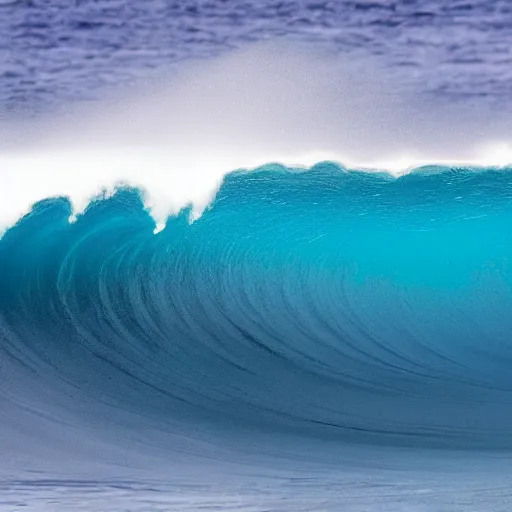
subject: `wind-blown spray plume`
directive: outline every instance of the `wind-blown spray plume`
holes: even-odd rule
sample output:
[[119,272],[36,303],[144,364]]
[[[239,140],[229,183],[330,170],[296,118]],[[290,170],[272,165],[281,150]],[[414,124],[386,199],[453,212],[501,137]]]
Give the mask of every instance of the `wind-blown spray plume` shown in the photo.
[[66,196],[71,199],[75,213],[81,212],[94,195],[111,192],[116,184],[122,183],[140,187],[145,191],[145,202],[161,226],[167,217],[190,203],[194,208],[194,216],[198,216],[213,197],[224,175],[237,168],[252,168],[274,161],[297,166],[309,166],[321,160],[333,160],[355,168],[375,168],[400,174],[420,165],[436,163],[468,163],[479,166],[508,164],[511,159],[507,144],[507,120],[494,113],[485,133],[481,130],[492,113],[464,108],[428,105],[387,77],[373,59],[351,63],[327,53],[298,52],[288,46],[261,45],[214,61],[189,64],[177,75],[127,93],[122,99],[106,101],[100,107],[78,106],[63,120],[47,119],[5,126],[0,163],[5,186],[1,189],[0,220],[4,227],[11,224],[36,201],[45,197]]

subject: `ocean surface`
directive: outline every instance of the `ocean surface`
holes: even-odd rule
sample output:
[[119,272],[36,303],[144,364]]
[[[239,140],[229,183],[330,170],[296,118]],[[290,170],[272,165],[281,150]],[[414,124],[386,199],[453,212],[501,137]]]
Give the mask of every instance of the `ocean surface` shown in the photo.
[[451,0],[443,2],[411,0],[339,1],[254,1],[190,0],[184,1],[154,0],[136,3],[120,0],[78,1],[46,0],[2,0],[0,22],[0,48],[5,57],[1,72],[0,96],[3,112],[50,109],[69,100],[97,98],[105,86],[129,82],[165,66],[193,58],[209,58],[254,42],[273,39],[298,40],[311,45],[324,45],[356,59],[365,54],[376,55],[402,82],[413,83],[427,95],[450,101],[478,101],[482,99],[510,106],[511,86],[512,7],[507,0]]
[[512,6],[507,2],[342,1],[338,2],[116,1],[1,0],[0,9],[0,217],[0,511],[190,511],[505,512],[512,509],[512,155],[510,149]]

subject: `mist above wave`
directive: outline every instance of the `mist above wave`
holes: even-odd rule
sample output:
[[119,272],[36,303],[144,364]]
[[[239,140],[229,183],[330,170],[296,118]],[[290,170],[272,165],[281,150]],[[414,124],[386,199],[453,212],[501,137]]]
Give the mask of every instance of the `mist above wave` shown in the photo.
[[93,196],[110,191],[119,183],[141,187],[154,218],[161,224],[170,215],[191,204],[197,217],[214,195],[224,175],[237,168],[252,168],[274,161],[290,165],[309,166],[326,158],[353,167],[388,170],[396,175],[422,164],[467,162],[476,165],[504,165],[512,161],[511,152],[506,143],[509,138],[508,119],[480,106],[427,104],[412,92],[405,93],[396,79],[386,73],[376,60],[367,58],[354,62],[329,52],[310,51],[303,46],[272,43],[254,46],[211,61],[197,61],[184,64],[178,74],[139,86],[136,90],[118,91],[100,103],[75,106],[63,117],[45,117],[22,122],[8,121],[0,125],[3,137],[0,155],[0,171],[4,185],[0,192],[0,223],[4,228],[17,220],[36,201],[46,197],[66,196],[71,199],[75,213],[81,212]]

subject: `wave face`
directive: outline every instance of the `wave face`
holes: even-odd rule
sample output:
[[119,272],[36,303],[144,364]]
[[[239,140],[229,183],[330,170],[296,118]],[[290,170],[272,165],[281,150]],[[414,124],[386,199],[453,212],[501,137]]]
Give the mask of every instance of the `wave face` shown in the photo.
[[306,171],[269,165],[252,172],[235,172],[226,177],[214,201],[197,221],[189,223],[189,210],[169,219],[164,230],[154,235],[155,223],[143,205],[143,193],[136,189],[118,189],[113,196],[98,198],[70,225],[71,205],[65,198],[42,200],[0,239],[0,347],[5,365],[35,375],[58,407],[60,389],[72,389],[91,405],[83,415],[92,423],[101,404],[112,404],[108,420],[120,425],[123,411],[133,412],[161,427],[174,423],[225,425],[235,428],[392,445],[476,447],[512,447],[512,273],[512,170],[425,167],[397,179],[387,174],[353,171],[323,162]]

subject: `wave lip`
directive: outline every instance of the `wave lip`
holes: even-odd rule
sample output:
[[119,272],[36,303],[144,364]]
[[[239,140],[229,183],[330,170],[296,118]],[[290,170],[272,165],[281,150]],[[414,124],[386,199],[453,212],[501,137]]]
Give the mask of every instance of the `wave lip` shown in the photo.
[[[395,445],[509,448],[512,443],[511,342],[512,275],[511,270],[512,174],[511,170],[434,168],[415,171],[397,179],[388,174],[345,170],[331,163],[321,163],[307,172],[275,165],[229,174],[202,216],[190,224],[190,208],[169,219],[158,235],[139,189],[119,188],[113,195],[95,200],[70,224],[72,205],[64,198],[42,200],[0,239],[0,348],[13,373],[36,375],[51,393],[56,415],[96,425],[116,424],[128,428],[128,417],[165,431],[181,424],[269,432]],[[10,399],[22,403],[29,401],[25,390],[10,388]],[[69,400],[71,390],[81,396],[83,408]]]

